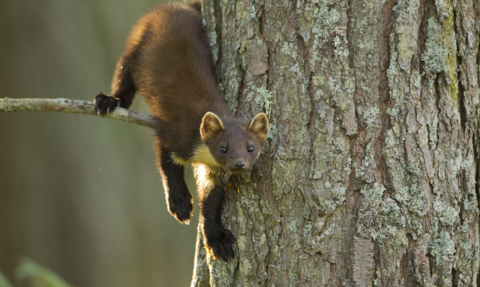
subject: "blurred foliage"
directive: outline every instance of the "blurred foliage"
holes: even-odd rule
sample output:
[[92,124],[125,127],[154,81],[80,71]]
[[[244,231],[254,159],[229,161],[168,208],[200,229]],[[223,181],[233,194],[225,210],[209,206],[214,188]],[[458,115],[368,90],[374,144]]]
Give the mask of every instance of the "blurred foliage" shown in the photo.
[[[0,269],[13,284],[17,285],[13,275],[19,259],[26,256],[53,270],[74,286],[102,287],[107,286],[185,286],[189,284],[193,268],[196,228],[198,217],[196,212],[189,227],[181,225],[167,212],[165,198],[156,164],[151,130],[125,123],[91,116],[34,112],[0,115]],[[159,2],[151,0],[124,1],[104,0],[17,0],[3,2],[0,11],[0,97],[67,98],[91,100],[98,91],[108,92],[115,65],[122,51],[125,40],[132,26],[142,14],[146,13]],[[138,97],[133,108],[145,112],[149,111]],[[190,170],[186,176],[191,192],[196,190]]]
[[29,259],[23,259],[20,264],[20,265],[16,271],[16,277],[22,281],[27,280],[30,282],[29,286],[34,287],[69,287],[71,286],[62,279],[58,275],[44,267]]
[[0,287],[12,287],[12,286],[6,277],[0,272]]

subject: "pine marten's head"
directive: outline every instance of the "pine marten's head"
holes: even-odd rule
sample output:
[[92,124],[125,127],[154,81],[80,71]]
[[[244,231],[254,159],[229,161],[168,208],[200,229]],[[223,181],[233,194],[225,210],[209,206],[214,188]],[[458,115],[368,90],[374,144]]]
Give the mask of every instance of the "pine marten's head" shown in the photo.
[[233,118],[226,118],[222,120],[214,113],[208,112],[203,117],[200,129],[201,138],[203,142],[208,148],[215,161],[226,169],[234,173],[249,171],[260,154],[262,144],[267,138],[269,131],[269,123],[266,114],[260,113],[250,122],[241,119]]

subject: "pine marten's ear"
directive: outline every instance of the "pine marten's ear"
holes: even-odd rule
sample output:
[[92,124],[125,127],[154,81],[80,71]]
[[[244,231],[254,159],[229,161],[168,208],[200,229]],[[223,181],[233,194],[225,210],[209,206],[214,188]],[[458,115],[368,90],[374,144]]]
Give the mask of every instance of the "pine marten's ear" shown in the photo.
[[256,135],[264,142],[267,138],[269,131],[269,122],[267,117],[265,113],[258,113],[250,123],[248,129]]
[[204,115],[200,128],[200,133],[202,141],[206,141],[210,138],[216,133],[225,129],[223,123],[219,117],[213,113],[212,112],[208,112]]

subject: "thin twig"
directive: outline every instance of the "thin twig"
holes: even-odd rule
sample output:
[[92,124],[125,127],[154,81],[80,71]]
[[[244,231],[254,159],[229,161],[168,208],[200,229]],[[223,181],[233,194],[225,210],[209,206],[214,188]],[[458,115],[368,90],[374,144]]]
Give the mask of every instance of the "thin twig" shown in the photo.
[[[92,115],[97,115],[94,110],[94,105],[92,102],[86,101],[66,99],[61,98],[55,99],[24,98],[19,99],[5,98],[0,100],[0,112],[34,111],[44,111],[83,114]],[[103,117],[119,120],[151,128],[156,126],[157,119],[153,116],[138,112],[118,107],[115,111],[104,116]]]

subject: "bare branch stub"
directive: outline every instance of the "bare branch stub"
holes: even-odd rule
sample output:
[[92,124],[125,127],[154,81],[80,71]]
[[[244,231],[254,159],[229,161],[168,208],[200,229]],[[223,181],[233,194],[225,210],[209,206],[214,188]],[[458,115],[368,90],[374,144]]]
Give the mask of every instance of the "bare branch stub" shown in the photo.
[[[62,98],[54,99],[24,98],[19,99],[5,98],[0,100],[0,112],[38,111],[60,112],[93,115],[97,115],[94,110],[94,105],[92,102],[86,101],[67,99]],[[119,120],[151,128],[156,127],[157,119],[153,116],[138,112],[122,108],[118,108],[113,112],[101,117],[104,117]]]

